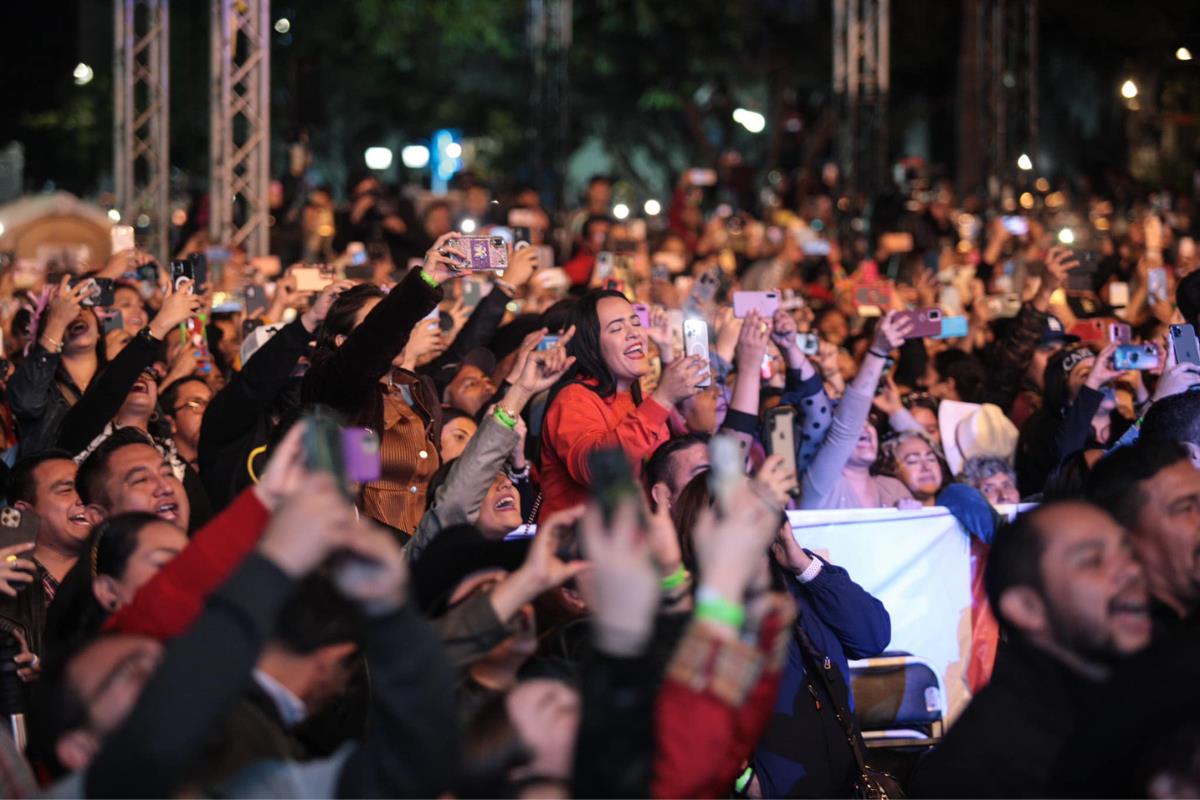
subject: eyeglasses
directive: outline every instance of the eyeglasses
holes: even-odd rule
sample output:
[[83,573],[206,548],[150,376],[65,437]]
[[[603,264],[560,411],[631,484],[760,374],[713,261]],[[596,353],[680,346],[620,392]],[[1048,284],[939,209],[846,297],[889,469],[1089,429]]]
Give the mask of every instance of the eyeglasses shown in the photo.
[[210,401],[203,399],[192,399],[186,401],[172,410],[176,413],[180,412],[184,407],[189,408],[196,412],[203,413]]

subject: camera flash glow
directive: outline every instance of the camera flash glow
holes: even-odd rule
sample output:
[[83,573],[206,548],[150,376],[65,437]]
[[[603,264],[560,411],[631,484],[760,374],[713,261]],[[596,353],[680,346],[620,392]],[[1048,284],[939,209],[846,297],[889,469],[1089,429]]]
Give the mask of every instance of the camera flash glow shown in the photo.
[[740,124],[748,131],[752,133],[760,133],[766,128],[766,121],[764,115],[758,112],[743,108],[737,108],[732,115],[733,119]]
[[616,219],[622,220],[627,218],[630,213],[629,207],[623,203],[618,203],[613,208],[613,214]]
[[94,77],[94,70],[86,63],[80,62],[74,67],[73,74],[75,84],[81,86],[85,85],[91,82]]
[[1138,93],[1138,87],[1131,79],[1127,79],[1121,86],[1120,91],[1121,95],[1126,99],[1132,99],[1137,97]]
[[1017,163],[1018,168],[1023,171],[1031,171],[1033,168],[1032,160],[1028,154],[1022,153],[1019,157]]
[[1057,238],[1060,243],[1066,245],[1072,245],[1075,241],[1075,236],[1073,232],[1070,228],[1064,228],[1059,231]]
[[409,145],[402,148],[401,155],[402,162],[405,167],[412,169],[420,169],[426,167],[430,160],[430,153],[429,148],[423,145]]
[[275,31],[280,34],[285,34],[289,32],[291,28],[290,20],[285,17],[277,19],[273,26]]
[[121,218],[120,212],[117,209],[113,208],[107,211],[107,216],[114,222],[120,222]]
[[470,234],[476,231],[477,225],[474,219],[467,218],[461,221],[460,228],[461,233]]
[[368,168],[374,170],[386,170],[391,166],[393,159],[393,154],[390,148],[379,146],[366,148],[364,155],[365,164]]
[[646,214],[650,216],[655,216],[661,213],[661,204],[656,199],[650,199],[645,202],[643,207]]
[[451,159],[457,159],[461,157],[462,153],[462,147],[460,143],[452,141],[445,146],[445,155]]
[[1187,47],[1180,46],[1175,52],[1176,59],[1180,61],[1190,61],[1194,58],[1191,52]]

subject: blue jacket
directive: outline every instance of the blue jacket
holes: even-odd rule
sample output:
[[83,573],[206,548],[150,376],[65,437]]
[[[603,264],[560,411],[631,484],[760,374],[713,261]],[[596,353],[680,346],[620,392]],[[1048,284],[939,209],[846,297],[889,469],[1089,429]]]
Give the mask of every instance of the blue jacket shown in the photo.
[[[753,764],[764,797],[815,796],[837,796],[847,788],[845,780],[853,762],[849,747],[827,699],[815,698],[810,691],[800,645],[793,634],[772,720],[754,755]],[[851,580],[846,570],[822,560],[822,570],[810,583],[803,584],[789,574],[786,584],[796,603],[798,615],[795,625],[802,626],[816,650],[829,659],[845,686],[849,685],[848,659],[874,657],[885,650],[891,638],[890,616],[881,602]]]

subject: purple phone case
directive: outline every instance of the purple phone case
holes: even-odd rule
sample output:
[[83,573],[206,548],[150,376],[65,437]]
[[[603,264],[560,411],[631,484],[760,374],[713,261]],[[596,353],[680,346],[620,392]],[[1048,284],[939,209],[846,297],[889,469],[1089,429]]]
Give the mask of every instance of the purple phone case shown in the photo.
[[359,483],[367,483],[379,480],[381,476],[380,448],[378,435],[366,428],[346,428],[342,430],[343,460],[347,480]]

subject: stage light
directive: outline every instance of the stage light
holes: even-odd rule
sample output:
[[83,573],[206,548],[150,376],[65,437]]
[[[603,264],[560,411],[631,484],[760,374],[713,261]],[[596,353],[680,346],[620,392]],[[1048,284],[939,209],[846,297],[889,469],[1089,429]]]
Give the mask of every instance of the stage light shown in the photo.
[[285,34],[289,32],[291,28],[290,19],[284,17],[277,20],[274,24],[274,30],[280,34]]
[[1059,231],[1057,238],[1060,243],[1064,245],[1071,245],[1075,243],[1075,236],[1073,232],[1070,228],[1064,228]]
[[429,148],[423,145],[409,145],[402,148],[401,156],[404,166],[411,169],[421,169],[427,166],[430,160],[430,152]]
[[630,211],[629,207],[623,203],[618,203],[613,208],[613,214],[616,219],[621,220],[628,218]]
[[1032,160],[1028,154],[1022,153],[1017,160],[1017,165],[1020,170],[1025,171],[1031,171],[1033,168]]
[[107,216],[115,223],[120,222],[121,218],[121,213],[117,209],[113,208],[107,211]]
[[743,108],[737,108],[732,115],[734,120],[740,124],[748,131],[752,133],[760,133],[765,129],[766,123],[765,116],[758,112]]
[[461,157],[462,153],[462,147],[460,143],[452,141],[445,146],[445,153],[448,158],[457,159]]
[[366,148],[364,155],[364,159],[367,167],[373,170],[386,170],[391,166],[393,158],[393,154],[390,148],[379,146]]
[[1132,100],[1138,96],[1138,88],[1132,79],[1127,79],[1121,86],[1120,91],[1121,95],[1126,99]]
[[1176,59],[1180,61],[1191,61],[1193,58],[1191,51],[1186,47],[1181,46],[1176,50],[1175,55]]
[[650,216],[655,216],[661,213],[661,204],[656,199],[649,199],[644,204],[644,212]]
[[94,70],[86,63],[80,62],[74,67],[73,74],[75,84],[79,86],[85,85],[91,82],[94,77]]

